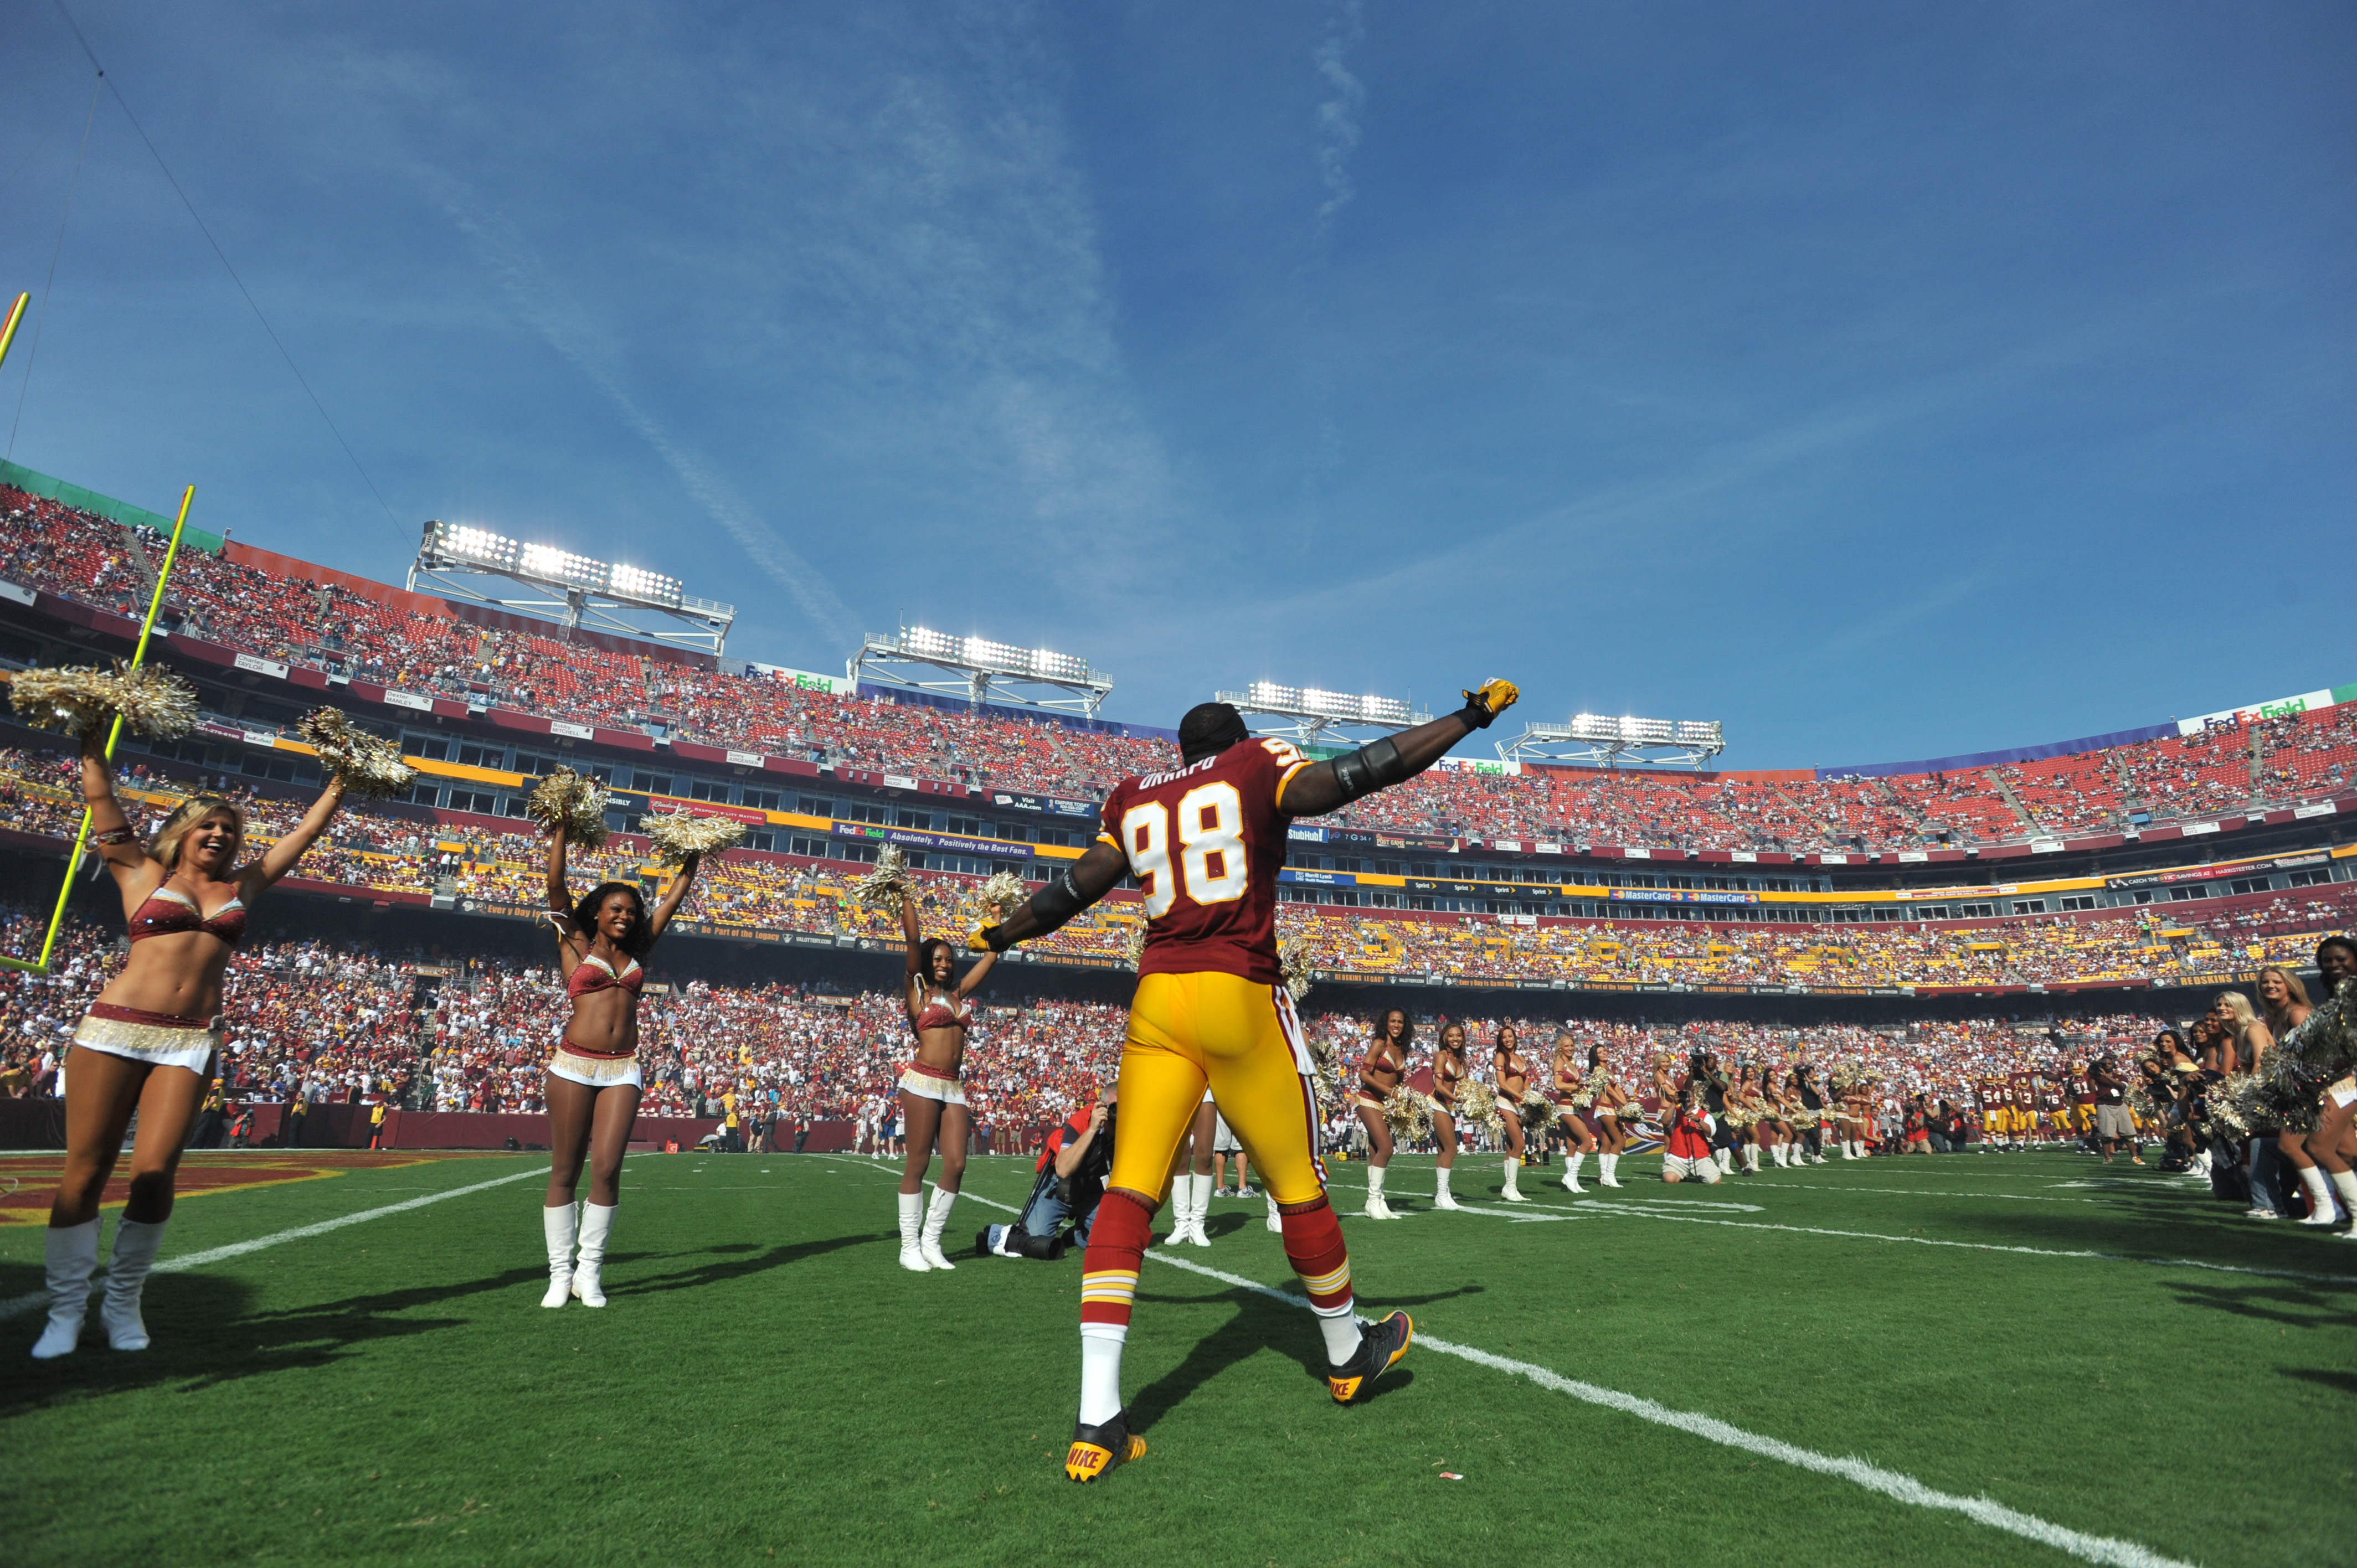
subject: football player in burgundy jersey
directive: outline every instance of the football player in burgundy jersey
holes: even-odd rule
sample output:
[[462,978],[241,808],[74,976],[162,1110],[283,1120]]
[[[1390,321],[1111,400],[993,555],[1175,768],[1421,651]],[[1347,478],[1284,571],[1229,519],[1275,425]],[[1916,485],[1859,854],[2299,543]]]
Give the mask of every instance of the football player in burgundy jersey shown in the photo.
[[1130,1430],[1120,1393],[1120,1366],[1143,1254],[1174,1156],[1208,1085],[1278,1206],[1286,1256],[1302,1279],[1325,1338],[1331,1398],[1356,1403],[1410,1346],[1414,1325],[1403,1311],[1362,1329],[1356,1319],[1349,1259],[1319,1165],[1311,1063],[1282,976],[1274,920],[1290,819],[1324,813],[1418,774],[1519,698],[1512,682],[1493,680],[1468,693],[1461,711],[1315,764],[1284,740],[1253,737],[1234,707],[1215,702],[1192,708],[1179,725],[1180,767],[1123,780],[1104,800],[1101,836],[1079,862],[998,924],[974,932],[970,945],[995,951],[1056,929],[1131,875],[1141,886],[1148,930],[1120,1070],[1121,1138],[1082,1268],[1081,1406],[1065,1468],[1071,1480],[1090,1481],[1146,1450]]

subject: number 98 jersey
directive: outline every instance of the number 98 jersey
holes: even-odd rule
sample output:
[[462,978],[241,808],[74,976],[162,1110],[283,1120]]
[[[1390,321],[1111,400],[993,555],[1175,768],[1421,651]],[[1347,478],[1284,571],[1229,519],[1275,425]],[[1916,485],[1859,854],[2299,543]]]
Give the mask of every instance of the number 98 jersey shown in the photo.
[[1281,809],[1286,785],[1310,761],[1283,739],[1254,738],[1180,769],[1134,777],[1117,785],[1103,802],[1101,841],[1122,850],[1143,894],[1148,929],[1139,973],[1218,972],[1272,985],[1282,980],[1275,928],[1277,879],[1286,858],[1287,814]]

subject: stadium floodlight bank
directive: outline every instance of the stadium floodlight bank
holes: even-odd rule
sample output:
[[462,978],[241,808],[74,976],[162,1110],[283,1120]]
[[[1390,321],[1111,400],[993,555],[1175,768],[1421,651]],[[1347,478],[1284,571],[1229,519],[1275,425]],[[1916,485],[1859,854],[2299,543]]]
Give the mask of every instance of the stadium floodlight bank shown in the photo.
[[1030,650],[974,636],[959,637],[924,628],[902,626],[895,636],[868,634],[859,650],[847,662],[846,672],[855,685],[864,679],[930,692],[963,696],[978,707],[991,701],[1095,717],[1114,685],[1111,677],[1092,669],[1085,658],[1042,650]]
[[[587,628],[721,656],[735,611],[734,606],[687,595],[680,579],[632,565],[601,562],[544,544],[523,542],[481,528],[429,520],[417,557],[409,569],[405,586],[418,592],[422,581],[431,590],[469,602],[560,622],[567,628]],[[507,580],[558,597],[524,597],[481,585],[489,580]]]
[[1496,743],[1501,760],[1576,762],[1616,768],[1626,762],[1659,766],[1697,767],[1724,751],[1723,725],[1718,721],[1664,720],[1579,714],[1567,724],[1529,723],[1521,735]]
[[1254,733],[1285,736],[1304,744],[1333,744],[1348,739],[1367,738],[1361,732],[1387,733],[1430,721],[1431,714],[1412,712],[1410,703],[1383,697],[1327,691],[1311,687],[1297,688],[1258,680],[1243,692],[1215,692],[1215,700],[1233,704],[1248,720],[1262,719]]

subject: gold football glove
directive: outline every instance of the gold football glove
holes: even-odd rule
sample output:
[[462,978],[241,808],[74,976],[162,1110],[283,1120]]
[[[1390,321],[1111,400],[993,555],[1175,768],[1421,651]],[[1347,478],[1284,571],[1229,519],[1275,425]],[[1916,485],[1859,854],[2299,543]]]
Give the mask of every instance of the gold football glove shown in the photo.
[[979,928],[969,933],[964,946],[970,950],[978,952],[997,950],[989,940],[987,932],[996,928]]
[[1462,693],[1467,700],[1463,714],[1475,727],[1486,728],[1496,716],[1519,700],[1519,689],[1513,682],[1503,679],[1491,679],[1478,688]]

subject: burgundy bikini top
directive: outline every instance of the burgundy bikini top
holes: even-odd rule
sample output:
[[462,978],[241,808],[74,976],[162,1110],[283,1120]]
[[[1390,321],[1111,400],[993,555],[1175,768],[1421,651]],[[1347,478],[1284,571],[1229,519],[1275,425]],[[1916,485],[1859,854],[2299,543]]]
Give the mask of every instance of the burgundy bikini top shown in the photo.
[[167,886],[158,886],[128,919],[129,940],[134,941],[160,935],[203,931],[235,948],[244,934],[247,914],[241,898],[233,898],[210,918],[204,917],[193,899]]
[[626,989],[635,996],[640,993],[644,983],[644,971],[635,959],[631,960],[627,968],[618,974],[606,961],[591,953],[567,980],[568,995],[576,998],[596,992],[616,987]]
[[972,1005],[971,1000],[952,994],[929,993],[925,1004],[913,1018],[913,1028],[920,1033],[935,1028],[955,1027],[963,1029],[966,1026]]

